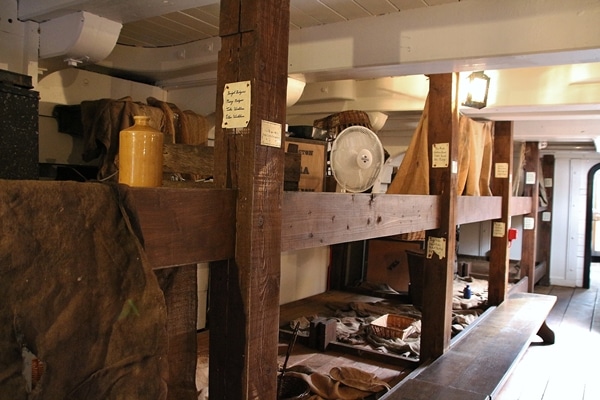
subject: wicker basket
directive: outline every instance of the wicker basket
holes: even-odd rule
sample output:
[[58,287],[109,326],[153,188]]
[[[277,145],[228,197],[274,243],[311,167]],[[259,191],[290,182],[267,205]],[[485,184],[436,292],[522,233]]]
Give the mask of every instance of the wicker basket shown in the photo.
[[372,129],[368,115],[366,112],[357,110],[348,110],[332,114],[324,118],[316,120],[312,123],[314,127],[327,131],[329,137],[334,138],[342,131],[350,126],[359,125]]
[[404,340],[413,333],[415,332],[416,328],[413,324],[416,320],[412,318],[399,315],[390,314],[386,314],[371,322],[371,327],[374,334],[380,337],[388,339],[400,338],[400,339]]

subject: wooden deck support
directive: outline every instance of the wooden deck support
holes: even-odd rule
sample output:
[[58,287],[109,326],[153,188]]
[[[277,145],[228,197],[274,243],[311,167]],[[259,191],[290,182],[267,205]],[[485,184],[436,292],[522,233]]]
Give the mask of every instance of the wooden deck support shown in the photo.
[[[210,292],[211,305],[209,375],[210,397],[218,399],[276,399],[281,241],[281,210],[283,186],[284,160],[283,145],[286,104],[288,40],[289,36],[289,0],[221,0],[220,20],[221,49],[219,54],[215,150],[215,182],[217,187],[237,189],[235,259],[211,265]],[[238,98],[223,91],[243,83],[250,93],[250,102],[233,103],[230,110],[228,100]],[[229,128],[239,112],[238,107],[244,107],[249,116],[246,126]]]
[[509,122],[495,122],[494,142],[493,177],[491,183],[491,189],[493,194],[502,198],[501,217],[492,221],[490,265],[488,295],[488,301],[490,305],[499,305],[505,298],[508,286],[509,262],[509,242],[507,236],[508,231],[511,227],[512,170],[513,166],[513,124]]
[[452,290],[454,269],[456,254],[456,241],[457,165],[458,143],[456,139],[458,130],[457,74],[430,75],[429,110],[428,126],[429,159],[430,164],[429,185],[430,195],[440,195],[439,211],[440,215],[440,223],[438,228],[426,231],[426,255],[424,265],[425,273],[423,297],[423,311],[420,362],[442,355],[448,347],[451,338],[452,302]]
[[528,291],[532,293],[536,284],[535,269],[537,259],[536,252],[539,200],[539,168],[540,164],[539,155],[539,146],[538,142],[527,142],[525,154],[525,170],[526,176],[525,180],[524,195],[532,198],[531,212],[523,216],[523,233],[522,244],[521,267],[521,272],[529,278],[528,285]]
[[545,275],[540,279],[540,284],[544,286],[550,286],[550,281],[551,239],[553,208],[553,190],[555,158],[553,154],[547,154],[542,157],[542,173],[543,177],[547,203],[538,222],[538,259],[546,264]]

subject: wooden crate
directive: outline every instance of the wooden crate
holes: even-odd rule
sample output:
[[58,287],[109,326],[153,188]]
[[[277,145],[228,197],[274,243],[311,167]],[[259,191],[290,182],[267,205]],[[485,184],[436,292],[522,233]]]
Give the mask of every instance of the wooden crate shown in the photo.
[[327,150],[325,141],[295,138],[286,138],[285,145],[285,149],[286,153],[294,153],[296,150],[301,156],[300,165],[301,163],[301,172],[298,187],[299,191],[320,192],[324,191],[325,182],[326,164]]

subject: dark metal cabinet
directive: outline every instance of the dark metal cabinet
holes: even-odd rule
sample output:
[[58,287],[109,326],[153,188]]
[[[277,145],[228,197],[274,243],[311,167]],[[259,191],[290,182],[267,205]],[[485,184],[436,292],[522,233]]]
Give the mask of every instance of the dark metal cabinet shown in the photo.
[[0,71],[0,151],[2,155],[0,159],[0,179],[38,179],[39,173],[38,116],[39,96],[38,92],[32,90],[30,77],[6,71]]

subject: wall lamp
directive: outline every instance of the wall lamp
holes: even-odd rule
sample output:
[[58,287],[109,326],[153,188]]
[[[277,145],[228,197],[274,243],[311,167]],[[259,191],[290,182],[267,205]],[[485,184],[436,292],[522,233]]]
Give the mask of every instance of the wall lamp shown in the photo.
[[477,71],[470,74],[468,78],[468,86],[466,100],[461,104],[464,106],[480,109],[486,107],[490,82],[490,77],[486,75],[483,71]]

